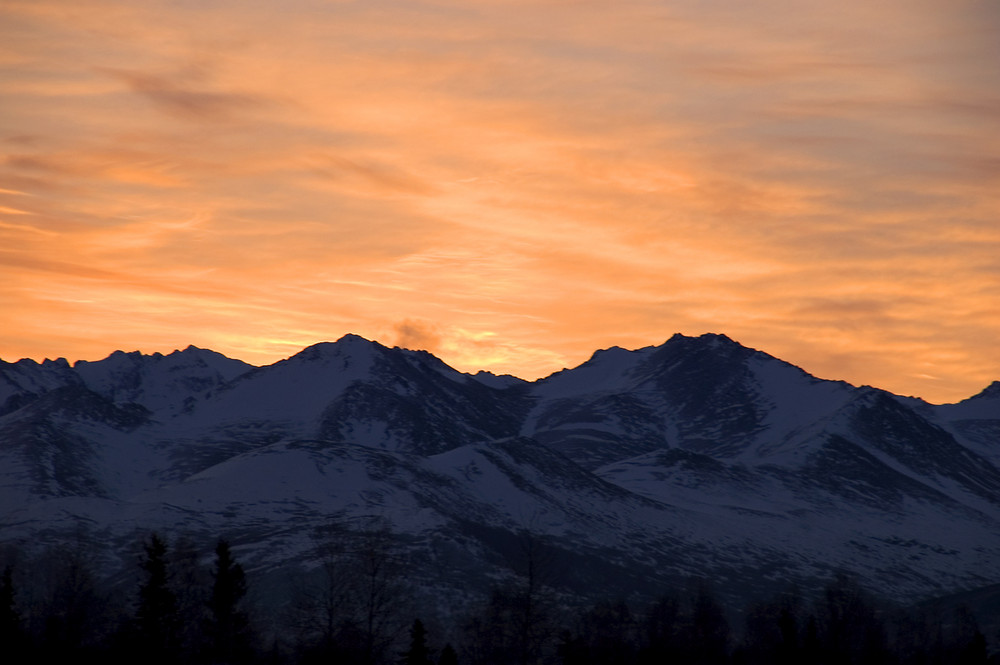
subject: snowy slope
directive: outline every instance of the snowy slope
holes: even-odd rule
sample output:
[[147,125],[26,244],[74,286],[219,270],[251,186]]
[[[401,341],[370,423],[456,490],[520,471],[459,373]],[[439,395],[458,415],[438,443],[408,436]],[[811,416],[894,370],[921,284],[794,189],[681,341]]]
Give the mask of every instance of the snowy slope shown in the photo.
[[72,366],[75,372],[89,389],[117,403],[137,403],[162,417],[173,415],[191,406],[199,395],[235,378],[251,369],[250,365],[215,352],[190,346],[183,350],[164,355],[158,353],[148,356],[136,352],[126,353],[119,351],[100,361],[79,361]]
[[967,447],[990,460],[994,466],[1000,466],[1000,381],[995,381],[980,393],[956,404],[945,405],[930,407],[937,422],[951,433]]
[[47,359],[41,364],[29,359],[25,359],[12,363],[0,361],[0,416],[21,408],[45,393],[58,388],[82,383],[79,377],[75,374],[67,361],[61,358],[55,361]]

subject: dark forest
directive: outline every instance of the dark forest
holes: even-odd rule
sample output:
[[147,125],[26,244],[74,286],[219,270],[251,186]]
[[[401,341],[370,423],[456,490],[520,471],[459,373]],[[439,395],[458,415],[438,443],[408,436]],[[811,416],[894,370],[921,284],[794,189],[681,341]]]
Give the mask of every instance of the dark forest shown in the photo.
[[213,551],[200,551],[191,540],[149,534],[136,543],[134,563],[108,580],[99,577],[92,548],[68,546],[31,555],[7,550],[0,585],[0,638],[6,663],[61,662],[84,658],[105,663],[197,664],[492,665],[618,665],[829,664],[968,665],[1000,662],[971,611],[925,604],[901,608],[875,597],[848,573],[833,577],[817,592],[805,595],[792,583],[761,602],[735,610],[725,607],[712,580],[692,580],[681,588],[660,590],[652,600],[566,598],[548,583],[545,557],[531,551],[518,572],[471,608],[444,618],[408,580],[405,560],[397,554],[387,531],[373,529],[341,542],[327,541],[317,551],[319,564],[307,581],[289,580],[289,595],[281,604],[263,603],[254,592],[254,575],[245,571],[227,540],[217,540]]

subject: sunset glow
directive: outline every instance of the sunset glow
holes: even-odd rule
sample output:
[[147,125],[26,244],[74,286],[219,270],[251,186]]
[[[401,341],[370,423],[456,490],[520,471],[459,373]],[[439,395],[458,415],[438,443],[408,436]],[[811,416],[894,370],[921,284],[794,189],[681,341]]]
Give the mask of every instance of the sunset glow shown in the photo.
[[531,379],[583,362],[595,348],[658,345],[675,333],[719,332],[821,375],[947,403],[971,396],[1000,376],[1000,3],[983,0],[870,2],[543,2],[218,1],[6,0],[0,14],[0,357],[99,359],[117,349],[168,352],[194,343],[258,365],[275,362],[310,344],[352,332],[386,344],[427,349],[462,371],[485,369]]

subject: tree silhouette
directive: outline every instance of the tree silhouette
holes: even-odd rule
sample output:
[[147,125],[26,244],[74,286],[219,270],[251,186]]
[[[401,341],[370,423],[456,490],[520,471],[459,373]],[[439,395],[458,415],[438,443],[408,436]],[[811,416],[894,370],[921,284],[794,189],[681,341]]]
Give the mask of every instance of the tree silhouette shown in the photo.
[[16,592],[13,581],[13,571],[11,565],[6,565],[0,580],[0,643],[4,652],[5,658],[8,662],[17,662],[24,657],[24,650],[26,646],[21,616],[16,606]]
[[830,662],[863,663],[876,663],[885,662],[887,648],[884,624],[879,617],[872,600],[854,578],[840,574],[824,589],[824,595],[817,608],[819,617],[820,637],[824,655]]
[[410,630],[410,644],[408,650],[402,654],[400,661],[400,665],[433,665],[430,655],[430,651],[426,642],[426,630],[422,622],[416,618]]
[[759,663],[763,665],[794,665],[802,661],[801,653],[801,600],[797,588],[793,587],[790,591],[781,595],[770,601],[753,606],[746,614],[744,636],[738,652],[742,661],[749,665]]
[[706,583],[700,583],[694,599],[691,615],[689,653],[692,662],[702,665],[714,665],[718,663],[725,663],[728,657],[729,626],[722,608]]
[[643,646],[639,655],[639,662],[645,664],[657,664],[674,659],[679,650],[680,624],[680,602],[676,595],[664,593],[647,611],[644,623],[644,637]]
[[212,591],[209,601],[210,614],[206,631],[209,655],[217,663],[233,663],[246,659],[248,653],[252,651],[248,616],[241,605],[247,591],[245,575],[242,566],[233,559],[228,542],[220,539],[215,550],[216,558]]
[[443,647],[438,661],[438,665],[458,665],[458,660],[457,653],[450,643],[448,643]]
[[46,589],[36,615],[41,632],[35,635],[42,654],[40,660],[58,662],[73,658],[100,645],[114,629],[111,614],[117,610],[98,586],[94,563],[94,551],[82,534],[75,544],[51,549],[35,570]]
[[177,655],[179,621],[176,598],[169,585],[166,556],[167,550],[166,544],[155,532],[143,546],[145,555],[140,564],[146,577],[139,590],[139,599],[136,615],[136,624],[138,644],[144,655],[144,659],[156,663],[166,663],[173,662]]
[[168,555],[171,589],[175,596],[178,619],[177,633],[179,648],[182,654],[194,654],[203,646],[208,609],[208,600],[212,584],[211,573],[201,562],[202,551],[195,542],[188,538],[181,536],[173,539]]
[[955,618],[952,630],[954,634],[952,638],[953,645],[952,649],[954,661],[959,665],[985,665],[988,661],[988,650],[985,637],[981,631],[974,616],[967,607],[961,606],[955,610]]
[[495,589],[480,628],[486,630],[484,645],[497,662],[511,662],[520,665],[529,665],[538,661],[545,646],[554,633],[553,616],[554,603],[553,582],[557,572],[555,550],[545,543],[537,533],[529,528],[523,528],[517,535],[508,563],[515,577],[505,589]]
[[596,604],[579,619],[580,640],[585,658],[582,662],[594,665],[616,665],[635,662],[637,641],[637,623],[625,601],[612,602],[603,601]]
[[391,533],[385,523],[375,522],[372,526],[359,534],[358,546],[353,554],[356,585],[354,591],[358,604],[358,626],[360,630],[363,662],[368,665],[381,661],[387,649],[395,642],[405,629],[405,621],[401,621],[401,610],[407,596],[403,573],[402,562],[394,546]]
[[295,595],[287,616],[288,626],[294,630],[301,646],[317,659],[335,660],[335,652],[348,645],[343,644],[347,633],[355,632],[353,626],[357,576],[352,555],[348,547],[348,535],[338,524],[324,530],[332,532],[317,540],[315,552],[320,564],[307,579],[300,580],[294,589]]

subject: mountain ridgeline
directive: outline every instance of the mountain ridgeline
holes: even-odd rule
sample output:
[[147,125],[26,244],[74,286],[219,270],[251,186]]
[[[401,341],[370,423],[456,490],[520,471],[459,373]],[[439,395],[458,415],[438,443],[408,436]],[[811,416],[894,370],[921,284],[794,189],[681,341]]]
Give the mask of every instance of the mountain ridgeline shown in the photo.
[[576,597],[649,596],[692,577],[707,578],[732,602],[762,597],[788,581],[819,587],[838,571],[850,570],[881,595],[903,602],[1000,583],[1000,382],[956,405],[934,405],[877,389],[818,379],[789,364],[719,335],[675,336],[658,347],[599,350],[588,362],[537,381],[457,372],[427,352],[389,348],[350,334],[334,343],[320,343],[270,366],[256,367],[195,346],[166,355],[116,352],[100,362],[0,362],[0,542],[29,549],[69,541],[85,527],[121,561],[149,530],[209,543],[225,535],[250,571],[276,588],[289,570],[315,571],[322,563],[317,533],[360,530],[374,518],[385,524],[408,561],[411,580],[445,607],[458,607],[515,573],[525,536],[545,544],[553,588]]

